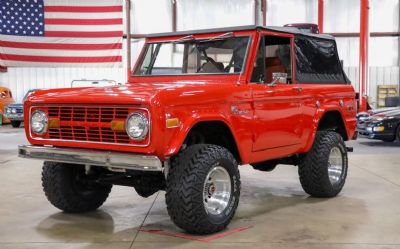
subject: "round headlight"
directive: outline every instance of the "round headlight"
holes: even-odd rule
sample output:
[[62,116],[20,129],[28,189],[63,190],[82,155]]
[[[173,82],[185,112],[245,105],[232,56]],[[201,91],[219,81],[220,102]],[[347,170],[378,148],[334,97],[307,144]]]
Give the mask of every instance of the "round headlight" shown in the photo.
[[142,113],[136,112],[131,114],[128,118],[126,122],[126,131],[130,138],[137,141],[142,140],[145,138],[149,130],[149,124],[148,120]]
[[6,113],[10,114],[11,113],[11,109],[10,108],[6,108]]
[[14,107],[12,110],[11,108],[11,113],[16,114],[17,112],[17,111]]
[[47,131],[48,123],[48,119],[46,113],[42,111],[38,110],[36,111],[34,111],[30,119],[30,126],[32,131],[36,134],[40,135],[46,132]]

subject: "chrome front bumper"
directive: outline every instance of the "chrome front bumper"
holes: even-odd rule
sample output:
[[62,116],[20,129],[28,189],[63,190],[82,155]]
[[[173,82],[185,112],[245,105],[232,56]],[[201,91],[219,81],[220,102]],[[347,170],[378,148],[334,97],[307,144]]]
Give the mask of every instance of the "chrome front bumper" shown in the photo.
[[88,165],[104,167],[108,168],[125,169],[144,171],[163,171],[163,163],[155,156],[149,156],[137,154],[95,150],[78,149],[54,147],[39,146],[25,145],[20,145],[18,148],[19,157],[49,161],[69,163],[74,164]]
[[7,118],[12,121],[23,121],[24,119],[24,118],[23,114],[5,114],[6,118]]

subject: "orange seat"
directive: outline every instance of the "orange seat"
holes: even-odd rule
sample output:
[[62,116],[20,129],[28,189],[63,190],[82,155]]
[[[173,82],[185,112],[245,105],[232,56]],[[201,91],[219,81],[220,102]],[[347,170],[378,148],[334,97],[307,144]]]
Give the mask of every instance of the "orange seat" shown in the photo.
[[286,69],[282,64],[279,58],[280,57],[267,57],[266,60],[266,82],[269,83],[273,81],[273,73],[286,73]]

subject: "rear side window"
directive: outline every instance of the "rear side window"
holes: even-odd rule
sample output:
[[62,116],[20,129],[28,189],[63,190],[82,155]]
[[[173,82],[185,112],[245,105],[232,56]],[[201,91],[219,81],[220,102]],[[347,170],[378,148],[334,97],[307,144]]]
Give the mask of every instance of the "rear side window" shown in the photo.
[[300,37],[295,38],[296,69],[296,81],[302,83],[324,83],[345,84],[349,82],[345,75],[337,54],[336,43],[332,40],[313,39]]

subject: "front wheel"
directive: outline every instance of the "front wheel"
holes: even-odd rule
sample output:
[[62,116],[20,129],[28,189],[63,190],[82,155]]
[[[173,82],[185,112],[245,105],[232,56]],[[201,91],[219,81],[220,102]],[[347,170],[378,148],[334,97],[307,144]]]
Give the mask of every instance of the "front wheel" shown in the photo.
[[92,180],[90,175],[85,170],[84,166],[53,162],[45,162],[43,167],[42,180],[43,189],[48,200],[57,208],[70,213],[81,213],[95,210],[103,204],[111,191],[112,185],[108,184],[101,184]]
[[175,224],[179,227],[190,233],[199,234],[208,234],[220,231],[228,225],[233,217],[239,203],[240,189],[240,177],[236,160],[228,150],[222,147],[214,145],[194,145],[189,147],[172,160],[170,169],[167,180],[166,202],[169,215]]
[[311,150],[300,158],[299,169],[300,182],[305,192],[314,197],[332,197],[337,195],[344,186],[347,174],[348,164],[347,150],[342,137],[338,133],[330,131],[321,131],[316,134],[314,143]]

